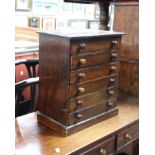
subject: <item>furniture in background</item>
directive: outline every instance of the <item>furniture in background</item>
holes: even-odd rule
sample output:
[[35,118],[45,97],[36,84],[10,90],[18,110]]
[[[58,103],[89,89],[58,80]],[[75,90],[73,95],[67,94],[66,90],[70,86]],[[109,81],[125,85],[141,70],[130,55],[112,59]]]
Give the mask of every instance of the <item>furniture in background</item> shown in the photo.
[[[38,93],[36,93],[36,87],[39,81],[39,77],[34,77],[36,78],[32,78],[26,79],[22,81],[15,84],[15,117],[21,116],[31,112],[33,112],[37,110],[37,103]],[[23,93],[26,88],[29,87],[30,85],[30,93],[31,91],[30,97],[31,98],[27,99],[24,97],[24,93]]]
[[20,59],[15,61],[15,66],[17,66],[24,65],[26,69],[26,73],[28,74],[28,77],[27,77],[23,80],[17,82],[17,80],[16,79],[15,90],[15,94],[16,92],[15,98],[15,102],[16,104],[15,109],[16,117],[27,113],[29,112],[36,111],[37,109],[35,101],[35,96],[37,95],[36,93],[36,89],[38,90],[38,88],[36,88],[36,85],[38,82],[38,80],[32,78],[38,77],[38,69],[39,59]]
[[122,37],[122,43],[120,55],[120,71],[119,88],[120,92],[121,92],[127,96],[128,94],[137,96],[138,98],[139,92],[139,2],[115,2],[111,4],[114,12],[113,13],[114,17],[113,21],[112,25],[113,24],[111,28],[115,31],[122,31],[126,33],[127,34]]

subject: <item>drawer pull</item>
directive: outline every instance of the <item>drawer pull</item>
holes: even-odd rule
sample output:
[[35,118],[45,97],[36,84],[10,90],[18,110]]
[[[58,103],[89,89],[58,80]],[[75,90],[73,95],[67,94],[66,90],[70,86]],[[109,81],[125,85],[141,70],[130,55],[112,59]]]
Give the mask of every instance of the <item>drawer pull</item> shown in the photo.
[[110,81],[112,83],[116,81],[114,78],[111,78]]
[[80,59],[80,64],[86,64],[86,59]]
[[117,71],[117,67],[115,66],[111,66],[111,70],[113,71]]
[[113,41],[112,42],[112,47],[115,48],[118,46],[118,42],[115,40]]
[[116,58],[118,56],[117,53],[113,53],[111,54],[112,58]]
[[112,106],[115,104],[112,102],[107,102],[107,106],[113,107]]
[[79,106],[83,105],[84,102],[82,100],[78,100],[77,103],[78,107]]
[[78,89],[80,93],[85,93],[85,89],[81,87],[78,88]]
[[85,43],[80,43],[80,49],[85,49],[86,45]]
[[76,117],[78,119],[82,119],[83,115],[81,114],[76,114],[75,118]]
[[126,134],[125,137],[127,141],[131,140],[132,138],[133,137],[129,134]]
[[115,95],[115,91],[111,90],[109,90],[108,93],[113,96]]
[[100,155],[107,155],[107,151],[106,150],[102,148],[101,150],[100,148]]
[[85,76],[85,73],[79,73],[78,77],[79,76],[81,78],[85,78],[86,74]]

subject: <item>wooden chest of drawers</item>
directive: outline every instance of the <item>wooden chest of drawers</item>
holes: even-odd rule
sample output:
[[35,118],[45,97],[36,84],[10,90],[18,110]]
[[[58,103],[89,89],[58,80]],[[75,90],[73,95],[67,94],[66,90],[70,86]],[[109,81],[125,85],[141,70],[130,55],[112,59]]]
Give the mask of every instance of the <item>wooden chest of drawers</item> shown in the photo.
[[40,79],[39,86],[38,121],[64,135],[69,135],[109,117],[116,115],[118,113],[118,109],[116,105],[117,95],[119,64],[119,57],[122,33],[97,30],[94,31],[90,30],[81,32],[79,31],[69,32],[55,31],[51,33],[45,32],[40,32],[39,35],[39,63],[40,67],[39,74]]

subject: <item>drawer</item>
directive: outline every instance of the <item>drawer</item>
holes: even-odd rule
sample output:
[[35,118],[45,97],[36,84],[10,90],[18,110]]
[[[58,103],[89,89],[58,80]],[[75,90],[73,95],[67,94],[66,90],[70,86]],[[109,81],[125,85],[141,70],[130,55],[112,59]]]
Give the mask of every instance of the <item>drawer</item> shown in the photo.
[[92,146],[88,149],[85,151],[79,154],[82,155],[112,155],[114,152],[115,143],[115,139],[114,137],[110,137],[112,138],[107,138],[109,139],[105,140],[104,141]]
[[100,50],[104,51],[114,49],[120,49],[121,41],[119,37],[111,37],[113,38],[109,37],[111,38],[103,38],[99,39],[99,38],[96,40],[88,39],[90,40],[86,39],[80,38],[80,40],[75,40],[71,42],[71,54],[79,54],[92,52],[96,51],[100,51]]
[[101,66],[97,66],[85,69],[81,69],[74,71],[71,72],[70,77],[70,84],[73,84],[82,82],[94,79],[95,78],[104,77],[110,75],[118,74],[119,70],[120,66],[119,68],[119,63],[110,63],[112,64],[108,64]]
[[95,116],[95,117],[100,114],[107,112],[107,106],[106,102],[103,102],[99,104],[88,108],[86,109],[80,110],[82,111],[74,112],[69,114],[69,125],[77,124],[77,123],[93,117]]
[[139,137],[139,125],[137,124],[134,125],[124,130],[117,134],[117,150],[127,144]]
[[80,55],[72,56],[71,59],[71,69],[73,70],[77,69],[84,68],[92,66],[101,65],[112,62],[116,62],[119,61],[119,51],[117,50],[113,50],[115,51],[110,51],[102,52],[92,53],[88,55]]
[[83,109],[102,103],[100,102],[105,102],[105,103],[107,106],[107,110],[110,109],[115,106],[116,98],[117,100],[117,96],[118,95],[113,96],[109,96],[108,93],[109,90],[115,91],[117,95],[117,91],[117,89],[119,88],[115,87],[113,88],[112,88],[108,90],[103,90],[92,93],[86,94],[86,95],[75,98],[69,100],[69,112],[78,111],[82,109]]
[[[74,97],[90,93],[101,90],[104,88],[107,89],[111,87],[117,86],[118,82],[118,76],[116,75],[114,76],[110,76],[106,78],[95,79],[88,82],[78,84],[70,86],[70,97]],[[113,92],[113,96],[115,93],[116,92]],[[110,94],[112,95],[112,91]]]

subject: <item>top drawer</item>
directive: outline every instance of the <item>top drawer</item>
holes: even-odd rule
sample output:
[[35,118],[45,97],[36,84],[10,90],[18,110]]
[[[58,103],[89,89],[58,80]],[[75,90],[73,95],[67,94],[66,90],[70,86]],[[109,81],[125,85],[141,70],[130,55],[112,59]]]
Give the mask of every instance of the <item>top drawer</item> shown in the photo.
[[71,54],[80,54],[90,52],[98,51],[102,50],[102,51],[106,50],[105,51],[113,49],[119,49],[121,44],[121,39],[118,37],[115,37],[111,38],[99,38],[96,40],[89,40],[85,39],[75,40],[71,42]]

